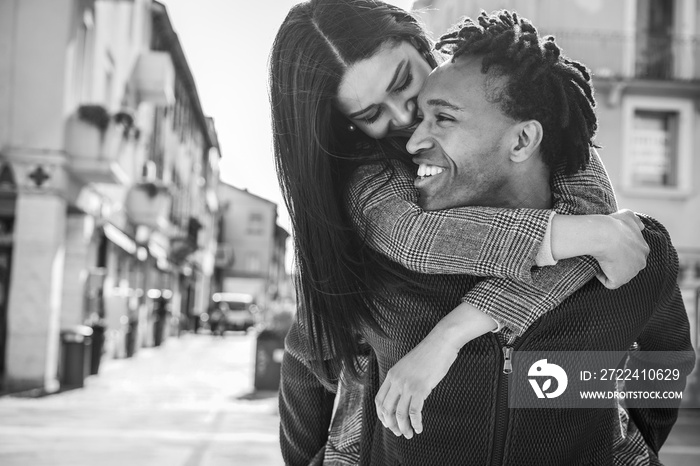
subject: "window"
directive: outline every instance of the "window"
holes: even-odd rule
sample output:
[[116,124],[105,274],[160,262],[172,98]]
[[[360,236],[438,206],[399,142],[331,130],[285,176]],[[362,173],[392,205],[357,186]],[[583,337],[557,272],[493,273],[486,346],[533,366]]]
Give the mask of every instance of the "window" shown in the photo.
[[670,79],[673,75],[673,63],[674,1],[664,0],[639,0],[637,14],[638,35],[637,40],[637,60],[636,64],[637,70],[636,76],[643,78],[656,79]]
[[254,212],[249,214],[249,219],[247,229],[247,233],[250,235],[262,235],[264,232],[264,228],[263,221],[264,219],[262,214],[258,212]]
[[635,187],[678,187],[678,153],[677,146],[679,113],[674,111],[659,111],[635,110],[634,114],[632,142],[633,146],[632,183]]
[[74,51],[73,76],[72,80],[73,90],[73,98],[76,105],[92,101],[92,84],[91,79],[93,68],[92,54],[94,53],[94,43],[95,37],[94,18],[91,10],[87,9],[83,11],[82,21],[79,24],[75,40]]
[[668,98],[652,98],[631,96],[624,100],[625,135],[624,142],[624,189],[639,194],[688,194],[690,190],[690,168],[692,148],[692,126],[693,110],[692,101]]
[[262,265],[261,260],[258,254],[254,252],[249,252],[246,257],[246,271],[256,273],[262,271]]

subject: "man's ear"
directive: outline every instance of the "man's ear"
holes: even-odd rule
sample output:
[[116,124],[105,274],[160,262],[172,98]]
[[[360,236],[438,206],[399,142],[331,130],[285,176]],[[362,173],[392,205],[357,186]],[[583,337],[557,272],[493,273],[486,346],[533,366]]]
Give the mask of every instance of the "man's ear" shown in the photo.
[[511,147],[510,156],[511,161],[518,163],[528,160],[534,154],[538,152],[543,136],[543,128],[539,121],[535,120],[528,120],[518,123],[515,128],[516,132],[516,139]]

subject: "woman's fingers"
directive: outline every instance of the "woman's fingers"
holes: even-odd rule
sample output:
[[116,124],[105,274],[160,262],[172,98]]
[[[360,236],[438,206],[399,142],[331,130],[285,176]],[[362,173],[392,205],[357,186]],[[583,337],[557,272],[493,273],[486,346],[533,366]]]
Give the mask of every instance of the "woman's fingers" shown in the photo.
[[628,209],[621,209],[611,215],[611,216],[620,220],[631,224],[632,223],[636,224],[640,231],[644,229],[644,225],[640,217],[639,217],[632,211]]
[[446,339],[444,332],[438,332],[434,330],[423,340],[396,363],[392,368],[387,371],[386,377],[375,398],[375,404],[379,418],[385,427],[389,428],[396,436],[403,435],[409,439],[423,430],[422,417],[423,401],[429,396],[432,390],[445,376],[458,354],[458,348]]
[[424,399],[423,397],[418,395],[414,395],[411,399],[409,410],[409,417],[413,428],[416,434],[420,434],[423,431],[422,414]]
[[411,439],[415,434],[419,434],[423,432],[422,412],[425,396],[417,392],[403,391],[403,393],[396,388],[398,386],[385,381],[382,385],[375,399],[375,403],[378,417],[384,426],[389,429],[397,436],[404,435],[407,439]]
[[389,391],[391,384],[389,380],[386,378],[375,397],[375,404],[378,417],[382,424],[386,426],[386,421],[385,423],[384,415],[381,409],[384,403],[384,400]]
[[400,436],[401,432],[397,424],[395,415],[397,406],[400,396],[400,392],[391,386],[381,405],[377,407],[377,411],[382,413],[383,420],[382,421],[385,427],[389,428],[396,436]]
[[399,399],[397,405],[395,414],[396,422],[401,433],[408,439],[413,438],[413,431],[409,417],[409,409],[412,397],[408,394],[403,394]]
[[642,220],[631,211],[625,209],[609,215],[614,221],[611,225],[613,229],[609,230],[606,250],[601,257],[596,257],[603,273],[597,277],[609,290],[618,288],[634,278],[645,266],[650,249],[642,234],[644,227]]
[[636,223],[640,230],[640,231],[644,230],[645,226],[640,217],[633,213],[635,222]]

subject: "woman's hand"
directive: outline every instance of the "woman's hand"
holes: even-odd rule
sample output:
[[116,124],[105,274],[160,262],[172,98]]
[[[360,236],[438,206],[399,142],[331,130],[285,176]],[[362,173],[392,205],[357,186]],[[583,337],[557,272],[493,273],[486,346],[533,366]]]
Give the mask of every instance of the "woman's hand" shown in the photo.
[[375,398],[378,417],[385,427],[389,428],[397,436],[403,435],[409,439],[413,437],[414,431],[419,434],[423,431],[422,414],[423,403],[435,387],[445,376],[454,362],[461,348],[470,341],[488,332],[496,330],[498,324],[490,317],[468,303],[461,303],[438,322],[431,332],[412,350],[396,363],[389,371]]
[[557,215],[552,219],[552,256],[558,260],[577,256],[590,255],[597,260],[602,270],[597,278],[609,289],[618,288],[634,278],[646,265],[646,259],[649,253],[649,248],[641,233],[645,226],[631,210],[624,209],[609,215],[589,215],[579,216]]
[[606,217],[612,220],[608,229],[602,231],[607,237],[601,241],[601,251],[592,255],[598,261],[603,273],[596,276],[606,288],[615,289],[625,284],[637,275],[646,265],[646,261],[650,250],[641,233],[644,228],[644,224],[631,210],[624,209]]
[[459,349],[447,343],[447,340],[432,332],[427,337],[393,366],[388,372],[386,377],[375,398],[375,402],[378,416],[383,425],[388,428],[397,436],[403,435],[408,439],[412,439],[414,432],[419,434],[423,431],[422,416],[423,402],[435,387],[445,376],[458,355]]

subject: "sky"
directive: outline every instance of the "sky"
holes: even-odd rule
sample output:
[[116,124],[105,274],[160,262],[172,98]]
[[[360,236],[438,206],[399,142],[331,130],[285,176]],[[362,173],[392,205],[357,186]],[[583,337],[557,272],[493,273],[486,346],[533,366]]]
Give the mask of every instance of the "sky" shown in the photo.
[[[195,80],[204,112],[214,118],[221,147],[221,178],[225,182],[270,200],[278,204],[279,224],[290,232],[289,218],[279,190],[273,160],[268,90],[267,61],[274,37],[291,6],[301,2],[293,0],[160,0],[166,7],[174,28],[179,38]],[[389,2],[407,10],[414,0],[389,0]]]

